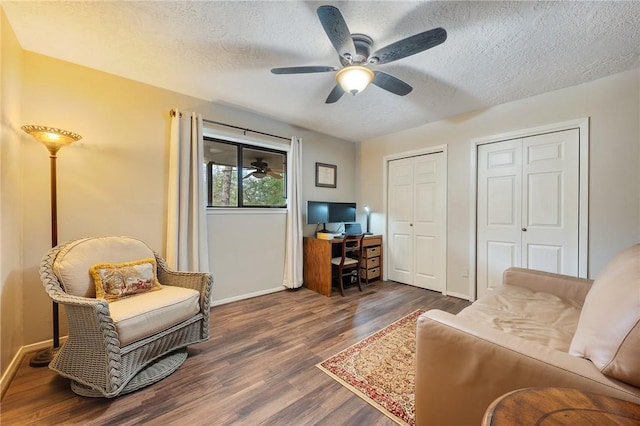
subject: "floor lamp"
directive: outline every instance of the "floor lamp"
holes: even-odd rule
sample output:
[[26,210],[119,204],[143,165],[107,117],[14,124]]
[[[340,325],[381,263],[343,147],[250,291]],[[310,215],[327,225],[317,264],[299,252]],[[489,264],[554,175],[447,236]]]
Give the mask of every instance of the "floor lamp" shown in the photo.
[[[44,144],[50,154],[50,181],[51,203],[51,233],[52,247],[57,246],[57,200],[56,177],[56,164],[57,152],[64,146],[81,139],[80,135],[64,130],[42,126],[34,125],[25,125],[20,128],[38,141]],[[36,367],[47,366],[53,358],[60,346],[59,341],[59,308],[57,303],[53,301],[53,347],[39,351],[34,356],[30,361],[31,366]]]

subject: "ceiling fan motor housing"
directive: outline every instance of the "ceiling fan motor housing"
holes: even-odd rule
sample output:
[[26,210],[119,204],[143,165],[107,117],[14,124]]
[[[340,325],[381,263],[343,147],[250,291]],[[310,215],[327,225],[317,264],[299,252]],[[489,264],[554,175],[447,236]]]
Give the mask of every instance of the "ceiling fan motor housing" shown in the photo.
[[372,50],[373,42],[372,38],[364,34],[356,33],[351,35],[356,50],[354,58],[348,52],[343,55],[343,58],[347,61],[343,61],[343,66],[347,66],[351,64],[355,64],[360,65],[365,64],[368,62],[375,63],[368,60]]

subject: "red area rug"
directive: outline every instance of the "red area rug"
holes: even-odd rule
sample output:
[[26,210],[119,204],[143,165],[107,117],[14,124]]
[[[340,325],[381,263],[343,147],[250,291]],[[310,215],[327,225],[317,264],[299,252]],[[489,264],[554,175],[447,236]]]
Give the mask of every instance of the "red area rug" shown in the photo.
[[402,425],[415,425],[414,392],[416,320],[425,311],[417,310],[317,365],[316,366],[396,422]]

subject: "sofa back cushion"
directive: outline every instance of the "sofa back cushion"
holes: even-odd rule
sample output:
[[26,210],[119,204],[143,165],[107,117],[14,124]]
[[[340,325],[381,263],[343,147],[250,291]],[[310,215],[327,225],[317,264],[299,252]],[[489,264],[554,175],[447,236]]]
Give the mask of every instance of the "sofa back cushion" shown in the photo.
[[637,244],[617,255],[598,276],[587,296],[579,319],[578,326],[570,347],[570,354],[589,359],[605,375],[640,388],[640,244]]
[[148,258],[155,258],[154,251],[143,242],[130,237],[113,237],[94,237],[77,240],[67,244],[58,253],[53,265],[53,270],[67,294],[84,297],[96,297],[96,291],[94,281],[90,273],[90,268],[94,265],[100,263],[117,263],[128,262]]

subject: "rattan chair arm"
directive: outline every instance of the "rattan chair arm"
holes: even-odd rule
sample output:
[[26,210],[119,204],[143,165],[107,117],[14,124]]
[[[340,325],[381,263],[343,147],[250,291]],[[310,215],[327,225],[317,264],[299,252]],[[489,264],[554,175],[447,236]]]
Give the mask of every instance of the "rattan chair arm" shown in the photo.
[[108,310],[108,303],[106,300],[87,297],[74,296],[63,293],[53,292],[48,293],[52,299],[52,300],[62,305],[70,305],[75,306],[86,307],[90,309],[96,309],[100,305],[100,309],[104,310],[104,309]]
[[155,253],[158,269],[158,280],[163,285],[167,285],[193,289],[200,293],[201,308],[203,313],[207,316],[210,308],[210,299],[213,282],[212,274],[199,272],[187,272],[175,271],[171,269],[163,258],[157,253]]

